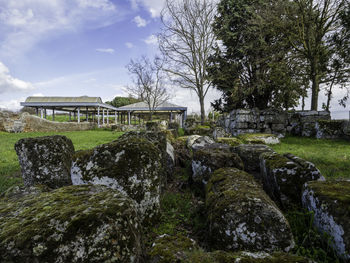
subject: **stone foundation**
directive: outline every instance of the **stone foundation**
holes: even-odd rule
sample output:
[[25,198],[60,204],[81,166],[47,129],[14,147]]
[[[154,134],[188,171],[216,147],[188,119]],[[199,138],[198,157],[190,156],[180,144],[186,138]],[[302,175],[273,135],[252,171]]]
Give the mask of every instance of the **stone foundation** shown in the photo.
[[270,109],[266,110],[252,109],[237,109],[232,111],[229,115],[222,118],[219,122],[219,126],[224,127],[227,132],[235,136],[248,133],[258,133],[289,134],[308,137],[327,138],[347,138],[350,134],[350,126],[348,121],[337,121],[331,120],[330,112],[324,111],[282,111]]

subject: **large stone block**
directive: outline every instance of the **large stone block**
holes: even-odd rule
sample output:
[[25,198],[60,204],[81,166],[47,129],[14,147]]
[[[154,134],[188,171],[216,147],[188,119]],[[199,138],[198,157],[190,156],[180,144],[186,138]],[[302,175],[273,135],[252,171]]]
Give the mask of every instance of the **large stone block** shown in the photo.
[[71,140],[64,136],[55,135],[57,136],[51,136],[20,139],[15,145],[15,149],[17,153],[22,172],[23,181],[25,186],[32,186],[36,184],[43,184],[53,188],[57,188],[63,186],[72,184],[70,173],[72,161],[72,157],[74,153],[74,147]]
[[302,198],[303,204],[305,208],[314,213],[314,224],[319,230],[327,233],[332,237],[333,241],[331,244],[335,249],[339,257],[343,258],[346,262],[350,262],[350,181],[342,181],[332,182],[326,181],[322,182],[318,181],[309,182],[305,185]]
[[251,251],[263,251],[267,252],[278,251],[282,251],[289,252],[294,246],[294,242],[290,227],[282,213],[267,195],[250,174],[234,168],[225,168],[214,171],[207,185],[206,203],[208,214],[208,219],[209,231],[208,235],[210,242],[212,248],[230,251],[238,251],[242,250]]
[[101,186],[85,185],[87,186],[67,186],[49,192],[44,188],[33,187],[29,189],[14,188],[0,198],[0,262],[17,262],[30,263],[34,262],[47,263],[58,263],[69,262],[76,263],[87,262],[96,263],[101,262],[136,263],[140,262],[142,253],[141,228],[139,217],[133,201],[117,191]]
[[150,219],[157,215],[159,209],[160,195],[163,178],[162,155],[158,148],[146,139],[135,137],[131,137],[98,146],[92,150],[77,152],[75,156],[71,171],[72,181],[74,185],[90,184],[88,183],[105,185],[113,189],[117,189],[136,201],[142,218]]
[[267,152],[260,155],[260,168],[264,187],[271,198],[279,204],[281,208],[286,209],[296,206],[300,207],[301,203],[302,189],[304,184],[309,181],[318,180],[325,180],[318,170],[313,164],[291,154],[280,155],[274,152]]
[[252,173],[259,173],[260,175],[260,161],[259,157],[262,153],[267,152],[273,152],[273,150],[269,147],[265,145],[261,144],[243,144],[233,148],[232,151],[238,154],[244,163],[245,171]]
[[225,167],[234,167],[243,170],[244,167],[241,158],[236,154],[231,152],[229,148],[221,147],[207,147],[198,150],[194,152],[192,163],[192,180],[197,183],[201,183],[206,184],[208,181],[212,172],[220,168]]

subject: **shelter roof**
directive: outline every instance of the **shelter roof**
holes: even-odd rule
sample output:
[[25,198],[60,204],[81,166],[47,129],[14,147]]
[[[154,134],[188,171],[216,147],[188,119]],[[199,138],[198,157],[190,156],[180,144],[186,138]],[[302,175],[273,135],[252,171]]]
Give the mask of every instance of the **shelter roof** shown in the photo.
[[71,111],[75,110],[79,107],[83,107],[88,109],[89,111],[94,110],[99,107],[116,111],[118,109],[111,105],[103,103],[101,97],[90,97],[86,96],[76,97],[57,97],[59,96],[51,97],[36,97],[32,96],[27,98],[25,102],[21,102],[21,106],[32,107],[54,108],[58,110]]
[[[139,102],[132,104],[123,106],[118,108],[118,111],[148,111],[149,109],[149,107],[147,103],[145,102]],[[165,102],[161,104],[154,110],[157,111],[187,111],[187,107],[180,106],[167,102]]]

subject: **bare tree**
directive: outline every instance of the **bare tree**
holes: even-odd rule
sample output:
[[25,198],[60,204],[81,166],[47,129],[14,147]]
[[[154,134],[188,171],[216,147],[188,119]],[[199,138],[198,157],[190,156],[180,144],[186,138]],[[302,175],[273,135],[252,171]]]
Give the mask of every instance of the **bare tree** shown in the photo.
[[145,102],[148,106],[151,120],[155,110],[162,104],[167,101],[170,97],[167,91],[165,84],[165,77],[163,69],[164,60],[156,56],[152,62],[147,57],[143,56],[137,60],[131,60],[127,66],[126,66],[129,72],[133,77],[134,85],[127,87],[127,90],[133,95]]
[[199,99],[201,111],[201,121],[204,122],[205,116],[204,99],[211,85],[207,75],[207,62],[212,50],[215,39],[212,26],[216,12],[216,6],[212,0],[179,0],[181,1],[166,0],[165,7],[161,15],[163,26],[162,30],[159,36],[159,41],[160,49],[167,61],[165,69],[173,82],[183,88],[187,88],[195,91]]

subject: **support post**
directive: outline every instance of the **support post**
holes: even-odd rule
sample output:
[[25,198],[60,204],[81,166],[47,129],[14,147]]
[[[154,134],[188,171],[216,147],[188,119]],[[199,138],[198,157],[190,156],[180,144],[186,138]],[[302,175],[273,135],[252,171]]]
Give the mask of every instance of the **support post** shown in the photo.
[[107,108],[107,125],[109,125],[109,110]]
[[40,109],[41,115],[41,119],[43,119],[43,108]]
[[86,107],[86,122],[88,122],[89,121],[88,116],[88,107]]
[[173,119],[173,115],[171,110],[170,115],[169,123],[170,121],[171,123]]
[[103,107],[102,114],[102,125],[106,124],[105,123],[105,110]]
[[131,118],[130,120],[131,116],[131,112],[129,110],[128,113],[128,125],[132,124],[131,123]]
[[115,111],[115,124],[117,124],[117,111]]
[[36,109],[36,115],[39,116],[39,111],[37,106]]
[[100,107],[98,107],[97,115],[98,125],[98,129],[100,126]]
[[78,107],[77,118],[78,116],[78,123],[80,123],[80,107]]
[[44,109],[44,118],[47,119],[47,111],[48,110]]
[[55,121],[55,109],[53,107],[52,114],[52,121]]
[[69,112],[69,122],[71,122],[71,112]]

